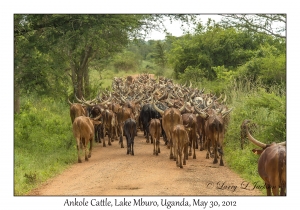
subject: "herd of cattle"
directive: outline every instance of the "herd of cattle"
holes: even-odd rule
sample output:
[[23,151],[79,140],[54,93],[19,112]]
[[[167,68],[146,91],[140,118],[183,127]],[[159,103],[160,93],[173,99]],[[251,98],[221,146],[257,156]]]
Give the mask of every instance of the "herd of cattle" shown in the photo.
[[[223,159],[223,140],[229,123],[231,110],[226,106],[226,95],[217,97],[210,93],[205,94],[203,89],[192,88],[192,83],[188,86],[175,84],[172,80],[162,77],[155,79],[148,74],[141,74],[136,77],[130,76],[123,78],[114,77],[112,84],[112,90],[103,92],[101,98],[99,93],[93,100],[79,99],[75,96],[79,103],[70,103],[70,115],[73,127],[73,133],[77,143],[78,161],[81,164],[80,149],[85,149],[85,160],[87,161],[91,156],[93,140],[100,143],[103,141],[103,147],[106,147],[105,137],[108,136],[108,146],[114,139],[118,139],[122,149],[124,147],[123,140],[123,136],[126,136],[127,146],[127,154],[134,155],[134,139],[137,134],[138,129],[142,130],[147,141],[153,143],[153,154],[157,156],[160,152],[160,139],[161,137],[170,150],[170,159],[176,160],[176,165],[181,168],[185,165],[189,155],[196,159],[196,154],[195,150],[200,147],[200,151],[207,150],[206,159],[213,158],[213,163],[220,161],[220,166],[224,166]],[[259,174],[265,182],[268,195],[271,195],[271,188],[274,195],[278,195],[279,188],[281,188],[280,195],[285,195],[286,177],[286,160],[285,143],[266,145],[253,138],[250,133],[248,127],[249,121],[245,120],[241,127],[241,133],[246,134],[249,140],[263,149],[252,151],[260,155],[258,166]],[[88,150],[88,143],[90,146]]]

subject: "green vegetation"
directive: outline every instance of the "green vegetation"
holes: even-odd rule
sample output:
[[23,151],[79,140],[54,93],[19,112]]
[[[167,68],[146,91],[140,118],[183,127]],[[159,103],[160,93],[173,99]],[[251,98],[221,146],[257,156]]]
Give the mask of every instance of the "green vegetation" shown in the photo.
[[[258,125],[254,137],[265,143],[286,141],[286,51],[285,38],[278,35],[258,32],[243,25],[235,28],[229,26],[237,21],[217,23],[210,21],[205,25],[198,23],[193,34],[187,34],[181,37],[167,36],[165,40],[154,40],[144,41],[138,32],[147,21],[148,27],[158,28],[163,15],[140,15],[134,16],[128,15],[15,15],[15,76],[14,80],[15,100],[14,131],[14,179],[15,195],[23,195],[36,186],[61,172],[71,164],[76,162],[76,153],[69,114],[68,97],[72,101],[75,93],[84,95],[85,99],[94,98],[102,89],[110,89],[113,78],[142,73],[149,73],[173,79],[177,83],[193,82],[193,88],[204,89],[206,93],[227,94],[227,106],[234,109],[230,116],[230,123],[225,137],[224,158],[229,167],[238,173],[249,182],[263,184],[257,172],[257,163],[258,157],[250,151],[256,146],[246,143],[242,151],[240,147],[240,126],[244,119],[249,119]],[[185,21],[187,16],[174,16]],[[87,65],[79,65],[88,60]],[[111,27],[113,22],[117,27]]]
[[43,97],[42,99],[36,96],[32,96],[30,97],[23,97],[21,103],[21,110],[19,114],[15,114],[14,119],[14,165],[15,195],[21,195],[27,192],[34,187],[53,176],[63,171],[65,167],[76,162],[76,147],[72,132],[71,131],[71,122],[68,111],[69,107],[67,103],[60,101],[56,101],[52,98]]

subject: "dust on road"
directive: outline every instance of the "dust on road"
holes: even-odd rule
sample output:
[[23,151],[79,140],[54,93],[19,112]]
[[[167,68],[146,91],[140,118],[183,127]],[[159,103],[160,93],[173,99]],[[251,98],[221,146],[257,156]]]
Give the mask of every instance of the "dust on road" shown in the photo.
[[196,160],[190,156],[183,168],[177,167],[175,161],[169,159],[169,152],[161,137],[161,153],[157,156],[153,155],[153,144],[147,143],[143,133],[139,131],[135,139],[134,150],[134,156],[126,154],[126,148],[120,148],[118,141],[112,142],[112,146],[103,147],[102,144],[94,143],[92,157],[87,161],[75,164],[56,177],[48,181],[38,188],[31,191],[28,195],[36,195],[40,196],[47,195],[68,195],[73,196],[77,195],[92,196],[182,196],[249,196],[262,195],[262,193],[240,177],[226,166],[226,153],[224,157],[224,162],[225,166],[220,166],[212,163],[214,159],[205,159],[206,151],[196,151]]

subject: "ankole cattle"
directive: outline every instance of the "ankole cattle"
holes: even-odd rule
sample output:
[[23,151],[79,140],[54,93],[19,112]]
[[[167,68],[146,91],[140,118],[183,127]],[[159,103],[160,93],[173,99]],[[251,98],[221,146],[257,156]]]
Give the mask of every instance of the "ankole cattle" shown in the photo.
[[[73,123],[73,134],[76,140],[77,148],[78,159],[78,163],[81,163],[80,150],[81,149],[85,151],[85,161],[89,161],[88,160],[91,156],[92,148],[94,133],[94,125],[100,124],[101,123],[97,118],[95,119],[83,116],[76,117]],[[90,143],[90,147],[88,150],[88,143]]]
[[[257,140],[250,134],[249,129],[247,125],[251,120],[244,120],[242,125],[245,127],[247,136],[250,142],[257,146],[261,148],[251,150],[256,154],[260,155],[258,162],[258,172],[261,178],[264,180],[268,196],[275,195],[275,196],[279,195],[283,196],[286,195],[286,142],[267,144],[261,142]],[[280,188],[280,193],[278,192]]]
[[197,124],[196,115],[191,113],[186,113],[182,115],[183,123],[188,133],[189,139],[189,156],[191,156],[192,154],[192,150],[193,148],[193,159],[196,159],[196,151],[195,153],[197,137],[196,134],[196,126]]
[[185,108],[185,105],[184,105],[179,109],[175,108],[171,108],[167,109],[164,111],[158,108],[154,102],[152,97],[152,104],[155,109],[156,110],[161,114],[162,118],[162,126],[166,134],[167,139],[167,143],[170,148],[170,159],[174,159],[177,158],[173,156],[174,151],[173,153],[174,147],[173,149],[172,135],[172,131],[174,126],[178,124],[182,124],[183,122],[181,114]]
[[68,99],[68,101],[70,105],[70,116],[72,124],[73,124],[74,121],[76,117],[82,116],[86,116],[86,112],[84,108],[81,104],[77,103],[71,103]]
[[161,124],[159,119],[151,119],[149,127],[149,130],[151,138],[151,142],[153,142],[153,155],[158,155],[159,152],[160,154],[160,144],[161,128]]
[[183,165],[186,165],[186,161],[188,154],[187,155],[188,149],[189,139],[188,134],[184,125],[180,124],[174,126],[171,132],[174,149],[174,160],[176,160],[176,165],[181,168],[183,168]]
[[[221,111],[216,111],[215,109],[209,108],[207,111],[208,117],[206,121],[205,130],[206,128],[205,132],[207,139],[207,152],[206,159],[209,159],[209,156],[214,158],[213,162],[214,164],[218,163],[218,153],[220,156],[220,166],[224,166],[223,159],[223,144],[225,131],[224,124],[224,117],[226,117],[232,110],[232,109],[223,113]],[[210,144],[212,145],[214,153],[214,155],[213,156],[210,150]]]
[[136,125],[136,121],[134,119],[130,118],[126,120],[125,119],[124,126],[124,133],[126,138],[127,144],[127,154],[135,155],[134,154],[134,139],[136,135],[137,126]]

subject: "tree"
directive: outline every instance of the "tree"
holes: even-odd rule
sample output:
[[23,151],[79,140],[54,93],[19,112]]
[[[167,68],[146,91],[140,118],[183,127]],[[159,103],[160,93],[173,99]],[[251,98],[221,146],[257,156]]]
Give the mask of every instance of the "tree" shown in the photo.
[[[84,95],[89,97],[89,66],[92,60],[94,65],[98,62],[102,62],[115,54],[125,48],[130,40],[143,37],[152,30],[163,30],[163,21],[165,17],[177,19],[185,21],[192,19],[193,15],[162,15],[158,14],[152,15],[134,15],[112,14],[87,15],[67,14],[53,14],[39,15],[31,14],[27,15],[23,14],[18,14],[14,16],[15,58],[15,83],[21,84],[20,88],[27,86],[29,81],[24,77],[23,71],[28,71],[27,78],[31,78],[39,84],[44,84],[48,89],[50,84],[49,77],[52,77],[51,82],[57,83],[53,76],[61,76],[62,80],[66,81],[64,75],[69,75],[76,96],[80,98]],[[31,58],[31,54],[35,54],[41,61],[45,62],[45,68],[41,69],[30,69],[28,63],[34,63]],[[31,87],[36,86],[32,82]],[[35,67],[40,65],[31,65]],[[16,81],[24,81],[19,83]]]
[[164,43],[161,41],[157,41],[155,45],[154,51],[153,55],[155,63],[163,69],[164,69],[167,62],[166,52],[165,47],[165,43]]
[[221,23],[227,26],[228,27],[233,27],[241,29],[245,29],[249,31],[250,32],[261,33],[271,35],[278,38],[285,38],[286,24],[286,14],[257,14],[253,15],[243,14],[227,14],[225,15],[221,15],[225,18],[222,18]]

